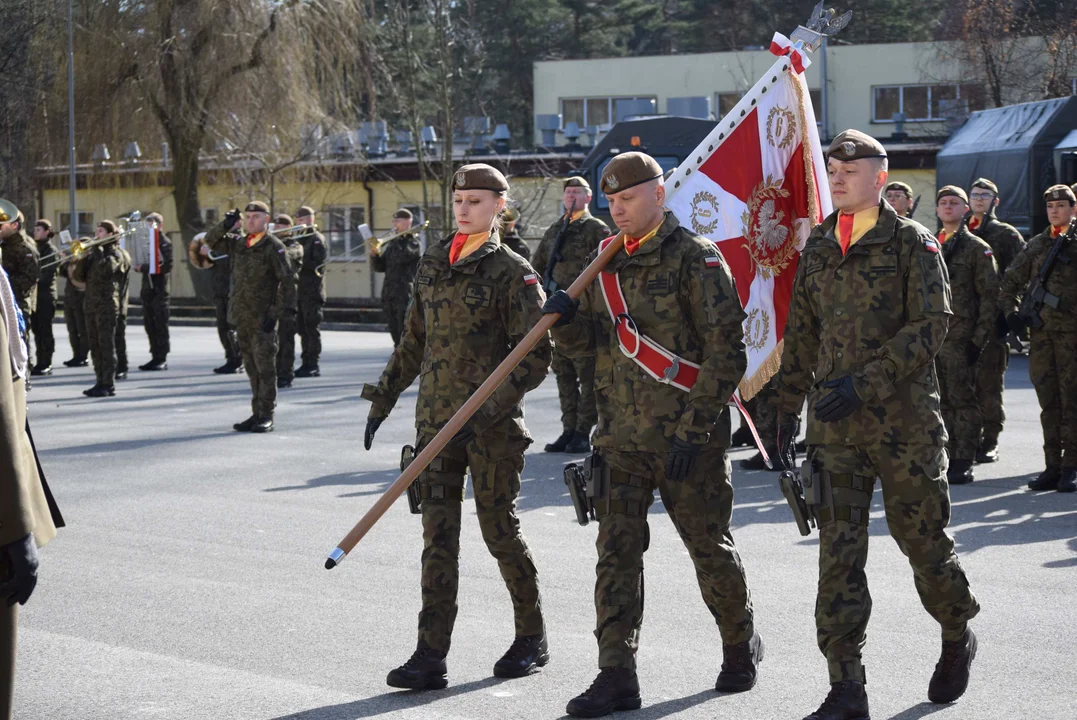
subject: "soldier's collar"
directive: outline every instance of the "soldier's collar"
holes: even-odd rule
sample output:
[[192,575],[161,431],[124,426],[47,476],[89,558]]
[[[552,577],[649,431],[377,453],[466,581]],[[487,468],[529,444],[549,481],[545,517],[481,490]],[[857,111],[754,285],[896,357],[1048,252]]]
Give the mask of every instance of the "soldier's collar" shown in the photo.
[[664,219],[655,236],[643,244],[630,257],[622,248],[610,263],[611,270],[615,272],[628,265],[653,266],[661,263],[661,255],[660,248],[680,225],[677,219],[672,212],[666,211]]
[[[498,249],[501,243],[497,231],[493,231],[484,243],[470,254],[468,256],[458,259],[456,263],[449,266],[453,271],[457,271],[471,275],[475,274],[480,260]],[[444,262],[448,265],[448,254],[447,252]],[[451,237],[449,242],[451,246]]]
[[882,199],[879,207],[879,217],[874,227],[867,231],[858,242],[857,245],[870,244],[876,244],[888,242],[893,236],[897,225],[897,213],[889,204],[885,199]]

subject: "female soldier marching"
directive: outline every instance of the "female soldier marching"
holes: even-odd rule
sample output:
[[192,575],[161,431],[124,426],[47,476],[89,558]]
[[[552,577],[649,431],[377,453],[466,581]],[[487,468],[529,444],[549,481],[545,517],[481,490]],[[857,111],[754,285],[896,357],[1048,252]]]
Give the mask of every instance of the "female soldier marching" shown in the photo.
[[[361,395],[371,402],[364,442],[369,451],[375,432],[416,376],[421,377],[415,416],[419,449],[429,442],[541,317],[544,298],[536,273],[527,262],[500,244],[498,215],[505,209],[509,186],[501,172],[483,163],[461,166],[453,180],[453,211],[459,231],[430,246],[420,262],[402,337],[377,386],[367,385]],[[538,386],[546,376],[551,356],[551,342],[542,340],[417,480],[424,537],[421,577],[422,595],[417,650],[405,664],[389,673],[386,683],[399,688],[433,689],[447,686],[446,656],[457,610],[459,539],[466,470],[470,468],[479,524],[487,547],[497,561],[513,602],[516,640],[493,668],[498,677],[521,677],[548,663],[549,656],[534,563],[515,512],[526,448],[533,440],[524,425],[521,402],[525,393]]]

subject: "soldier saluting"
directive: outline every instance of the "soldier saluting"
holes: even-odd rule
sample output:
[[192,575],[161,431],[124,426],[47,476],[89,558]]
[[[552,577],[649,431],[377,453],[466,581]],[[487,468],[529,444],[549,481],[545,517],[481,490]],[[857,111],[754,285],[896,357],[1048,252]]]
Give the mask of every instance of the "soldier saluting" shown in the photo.
[[662,169],[650,155],[632,151],[614,157],[603,171],[601,189],[609,199],[612,218],[625,236],[625,245],[577,304],[561,289],[546,303],[545,312],[561,313],[559,336],[579,347],[595,347],[598,422],[590,466],[592,482],[603,489],[592,500],[598,524],[596,602],[600,673],[590,688],[567,704],[568,715],[592,718],[642,706],[635,663],[643,612],[643,557],[649,538],[647,515],[656,488],[694,563],[701,593],[720,630],[724,660],[714,689],[733,693],[753,688],[764,645],[755,630],[752,604],[742,564],[729,528],[733,498],[727,449],[731,439],[728,403],[748,365],[742,326],[744,315],[729,267],[714,244],[680,226],[674,215],[663,210],[665,192]]
[[881,197],[887,178],[887,153],[878,141],[854,129],[838,134],[828,151],[828,178],[836,211],[812,231],[800,258],[787,321],[779,380],[779,442],[782,459],[790,466],[792,445],[805,395],[808,399],[808,463],[804,469],[819,494],[806,498],[820,530],[819,575],[816,620],[819,647],[827,659],[832,689],[820,708],[804,720],[859,720],[869,716],[861,658],[871,606],[864,569],[868,550],[868,519],[875,480],[881,481],[890,532],[912,565],[916,587],[926,610],[942,627],[943,650],[927,692],[933,702],[952,702],[965,692],[977,641],[967,624],[979,611],[946,529],[950,519],[944,429],[933,361],[943,343],[952,313],[947,275],[938,241],[920,224],[899,217]]

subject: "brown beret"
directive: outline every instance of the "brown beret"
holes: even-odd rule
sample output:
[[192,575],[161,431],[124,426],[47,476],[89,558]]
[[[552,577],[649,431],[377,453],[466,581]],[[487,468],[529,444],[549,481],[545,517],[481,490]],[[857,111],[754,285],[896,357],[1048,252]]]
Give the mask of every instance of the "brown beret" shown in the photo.
[[311,207],[307,206],[302,206],[297,209],[296,214],[296,218],[309,217],[314,216],[314,211]]
[[1069,186],[1062,184],[1058,184],[1048,188],[1044,195],[1045,201],[1051,201],[1066,200],[1073,204],[1077,204],[1077,195]]
[[282,225],[289,226],[294,225],[294,221],[289,215],[285,214],[280,214],[275,218],[274,223],[277,225]]
[[396,211],[393,216],[394,219],[402,219],[413,220],[413,215],[408,209],[401,208]]
[[97,226],[106,230],[110,234],[115,234],[117,231],[117,227],[113,221],[106,219],[99,222]]
[[574,187],[581,187],[591,191],[592,189],[587,180],[580,176],[574,176],[566,179],[563,184],[563,188]]
[[979,187],[990,191],[996,195],[998,195],[998,188],[995,183],[988,179],[982,177],[977,179],[971,184],[970,189]]
[[849,129],[839,134],[833,141],[827,151],[827,157],[846,162],[868,158],[883,158],[887,157],[885,149],[877,140],[866,134],[854,129]]
[[956,197],[962,200],[967,206],[968,202],[968,196],[962,188],[952,185],[948,185],[939,189],[936,196],[936,203],[944,197]]
[[520,216],[518,209],[511,207],[507,207],[502,214],[503,218],[506,222],[510,222],[517,221]]
[[457,170],[453,177],[452,190],[488,190],[498,193],[504,193],[509,191],[509,185],[504,175],[498,170],[487,164],[479,163],[463,165]]
[[267,204],[261,201],[251,201],[245,208],[245,212],[261,212],[269,215],[269,208]]
[[630,151],[615,156],[606,166],[603,171],[600,184],[601,191],[607,195],[621,192],[635,186],[663,177],[663,172],[657,161],[647,154],[636,151]]
[[886,185],[884,192],[899,191],[903,193],[907,198],[912,199],[913,193],[911,186],[903,182],[897,181],[892,181]]

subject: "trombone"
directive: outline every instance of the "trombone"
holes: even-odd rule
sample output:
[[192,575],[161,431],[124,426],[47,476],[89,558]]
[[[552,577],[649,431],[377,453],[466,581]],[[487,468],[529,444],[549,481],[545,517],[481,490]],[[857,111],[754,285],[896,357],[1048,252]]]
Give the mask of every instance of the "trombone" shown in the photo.
[[[315,268],[316,272],[322,271],[330,261],[342,259],[361,249],[365,249],[368,255],[376,256],[380,253],[380,249],[387,243],[399,237],[409,234],[416,233],[425,229],[429,226],[429,219],[420,224],[382,238],[376,238],[371,235],[366,238],[366,243],[352,248],[342,254],[330,257],[320,265]],[[364,224],[359,226],[360,233],[364,235],[370,232],[368,227]]]
[[302,224],[300,225],[294,225],[278,229],[271,230],[270,233],[279,239],[293,239],[312,234],[318,230],[317,224]]
[[130,231],[124,230],[102,238],[95,238],[87,241],[73,240],[70,247],[48,255],[49,261],[40,265],[41,270],[60,265],[70,261],[78,261],[88,251],[96,247],[115,242],[127,235]]

